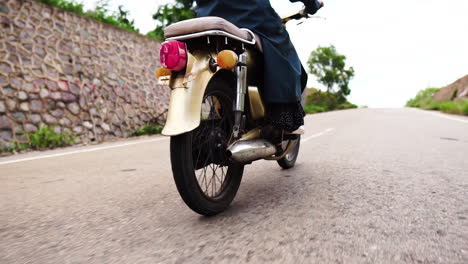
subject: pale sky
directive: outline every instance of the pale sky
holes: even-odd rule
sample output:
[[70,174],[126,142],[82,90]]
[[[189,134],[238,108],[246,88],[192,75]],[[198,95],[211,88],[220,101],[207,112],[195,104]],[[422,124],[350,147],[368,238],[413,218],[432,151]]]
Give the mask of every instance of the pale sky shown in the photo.
[[[310,52],[320,45],[325,46],[332,44],[336,46],[338,52],[347,56],[347,64],[355,68],[355,78],[350,82],[351,94],[348,98],[352,103],[374,107],[401,107],[421,89],[429,87],[442,87],[468,74],[468,0],[405,0],[382,1],[376,0],[324,0],[326,6],[316,14],[322,18],[310,19],[299,25],[294,20],[287,25],[291,38],[305,67]],[[150,18],[160,4],[170,2],[170,0],[110,0],[113,6],[123,5],[130,13],[141,32],[145,33],[155,27],[155,21]],[[272,5],[280,15],[301,7],[301,3],[291,3],[286,0],[271,0]],[[309,86],[322,87],[315,80],[315,76],[310,76]],[[84,0],[86,7],[92,7],[95,0]]]

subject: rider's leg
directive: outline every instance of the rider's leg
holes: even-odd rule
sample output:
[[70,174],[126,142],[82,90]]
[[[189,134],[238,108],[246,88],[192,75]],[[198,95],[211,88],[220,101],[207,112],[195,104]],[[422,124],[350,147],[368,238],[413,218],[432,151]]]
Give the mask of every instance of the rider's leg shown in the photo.
[[300,128],[304,125],[304,119],[305,113],[302,106],[300,102],[294,103],[272,103],[268,105],[268,121],[275,129],[285,131],[283,132],[290,133],[292,132],[297,133],[301,132]]

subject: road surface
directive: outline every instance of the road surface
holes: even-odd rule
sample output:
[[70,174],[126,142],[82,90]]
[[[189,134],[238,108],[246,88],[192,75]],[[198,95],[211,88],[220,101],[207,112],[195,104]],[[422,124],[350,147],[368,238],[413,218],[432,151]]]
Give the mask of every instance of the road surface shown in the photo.
[[197,215],[188,209],[179,197],[172,179],[169,155],[169,140],[160,136],[93,146],[26,154],[0,159],[0,263],[468,263],[468,118],[411,109],[357,109],[308,116],[297,168],[282,171],[275,162],[261,161],[247,167],[239,192],[230,209],[219,216],[208,218]]

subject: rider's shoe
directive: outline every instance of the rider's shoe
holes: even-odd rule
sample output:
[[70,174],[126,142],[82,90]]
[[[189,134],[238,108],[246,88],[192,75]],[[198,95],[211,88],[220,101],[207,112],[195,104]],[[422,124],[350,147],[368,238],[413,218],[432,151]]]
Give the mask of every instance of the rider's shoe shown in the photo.
[[305,132],[305,128],[303,125],[301,126],[297,129],[293,131],[284,131],[284,134],[289,135],[303,135]]

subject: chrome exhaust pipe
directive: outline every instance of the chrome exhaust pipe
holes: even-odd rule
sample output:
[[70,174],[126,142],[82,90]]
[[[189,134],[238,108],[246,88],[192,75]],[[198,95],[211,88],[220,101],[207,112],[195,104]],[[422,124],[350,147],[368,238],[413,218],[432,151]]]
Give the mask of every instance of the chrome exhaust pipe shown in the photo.
[[265,158],[273,156],[277,151],[276,147],[268,141],[263,139],[256,139],[252,140],[240,141],[234,143],[227,148],[227,156],[233,160],[242,163],[246,163]]

